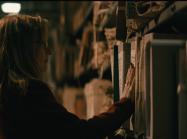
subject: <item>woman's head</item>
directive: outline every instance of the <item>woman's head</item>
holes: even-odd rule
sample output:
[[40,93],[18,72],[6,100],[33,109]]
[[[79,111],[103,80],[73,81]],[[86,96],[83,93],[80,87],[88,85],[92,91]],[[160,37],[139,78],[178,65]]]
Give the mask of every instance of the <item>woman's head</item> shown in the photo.
[[9,79],[14,82],[20,83],[21,82],[31,78],[39,78],[42,72],[44,72],[46,69],[47,62],[50,51],[48,47],[47,48],[48,32],[48,21],[45,19],[38,16],[21,15],[17,14],[19,15],[10,15],[6,16],[0,20],[0,79],[1,83],[4,79]]
[[6,16],[0,20],[0,75],[1,81],[5,78],[10,78],[13,80],[19,78],[25,79],[34,78],[38,78],[40,75],[46,68],[48,54],[50,54],[50,49],[49,51],[47,47],[48,29],[47,24],[47,20],[40,17],[40,16],[18,15],[8,15],[10,16]]

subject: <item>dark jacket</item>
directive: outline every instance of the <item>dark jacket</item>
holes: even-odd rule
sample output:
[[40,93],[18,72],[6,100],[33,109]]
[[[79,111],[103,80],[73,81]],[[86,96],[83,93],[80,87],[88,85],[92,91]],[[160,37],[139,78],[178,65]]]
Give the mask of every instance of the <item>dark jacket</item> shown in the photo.
[[56,139],[100,139],[111,133],[118,128],[119,128],[122,123],[123,122],[128,119],[134,110],[134,106],[129,100],[124,98],[119,102],[115,104],[106,112],[96,116],[88,120],[82,120],[73,114],[69,112],[62,106],[57,103],[50,90],[48,86],[44,83],[40,81],[33,80],[29,82],[29,86],[27,91],[25,95],[21,94],[19,90],[14,88],[10,88],[5,92],[3,92],[3,123],[5,131],[4,131],[7,139]]

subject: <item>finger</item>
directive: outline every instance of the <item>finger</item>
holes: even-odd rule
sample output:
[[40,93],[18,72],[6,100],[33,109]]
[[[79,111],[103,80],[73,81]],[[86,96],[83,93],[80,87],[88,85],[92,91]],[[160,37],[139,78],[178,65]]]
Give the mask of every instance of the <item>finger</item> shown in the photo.
[[130,77],[131,67],[129,67],[127,72],[126,79],[126,86],[128,83],[128,81]]
[[127,96],[127,92],[129,87],[128,88],[129,83],[130,73],[131,72],[130,69],[131,71],[130,67],[131,66],[129,66],[126,77],[125,88],[124,87],[124,92]]
[[131,99],[133,102],[135,98],[134,99],[135,95],[135,78],[133,78],[131,86],[130,84],[126,90],[126,94],[125,95],[126,97]]
[[135,73],[135,68],[132,68],[130,80],[130,84],[131,84],[133,79],[134,79]]
[[130,71],[128,80],[128,84],[132,84],[131,83],[135,74],[134,68],[131,67],[131,71]]
[[134,102],[135,100],[135,77],[134,77],[131,88],[130,89],[131,100]]
[[134,76],[132,81],[131,86],[132,89],[135,88],[135,76]]
[[129,71],[129,78],[127,79],[130,79],[132,75],[133,69],[133,68],[130,64]]
[[135,81],[135,69],[132,69],[131,76],[129,80],[128,89],[131,89],[132,85]]

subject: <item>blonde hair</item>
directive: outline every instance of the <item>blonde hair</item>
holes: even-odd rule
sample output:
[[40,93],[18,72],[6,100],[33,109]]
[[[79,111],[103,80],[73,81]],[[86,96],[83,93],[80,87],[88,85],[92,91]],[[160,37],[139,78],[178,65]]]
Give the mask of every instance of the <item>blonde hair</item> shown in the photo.
[[11,85],[19,87],[23,89],[27,88],[28,80],[31,79],[38,79],[40,75],[39,68],[38,70],[37,60],[35,56],[36,55],[37,47],[35,49],[34,44],[39,43],[37,44],[42,43],[42,36],[46,32],[47,28],[47,20],[38,16],[33,16],[17,14],[18,15],[12,15],[6,16],[0,20],[0,80],[0,84],[3,84],[4,82],[8,83],[8,86]]

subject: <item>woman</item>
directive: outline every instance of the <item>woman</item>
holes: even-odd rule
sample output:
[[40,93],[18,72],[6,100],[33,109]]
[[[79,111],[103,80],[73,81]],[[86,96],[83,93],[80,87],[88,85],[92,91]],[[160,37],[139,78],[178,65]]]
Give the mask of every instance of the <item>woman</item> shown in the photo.
[[[49,138],[54,139],[75,139],[73,138],[82,139],[97,139],[102,138],[116,130],[122,123],[130,117],[134,110],[132,99],[128,96],[112,106],[108,111],[92,118],[88,120],[82,120],[68,111],[62,106],[57,103],[48,86],[40,80],[42,74],[46,69],[48,60],[48,56],[51,52],[47,45],[48,33],[47,24],[47,20],[40,17],[39,16],[35,17],[27,15],[11,15],[5,17],[0,20],[0,81],[1,86],[0,90],[1,106],[1,127],[3,128],[3,132],[6,139],[26,139],[30,138],[34,139],[38,138],[43,139]],[[134,92],[133,87],[135,81],[132,81],[134,74],[134,70],[130,76],[130,91],[126,94],[130,94]]]

